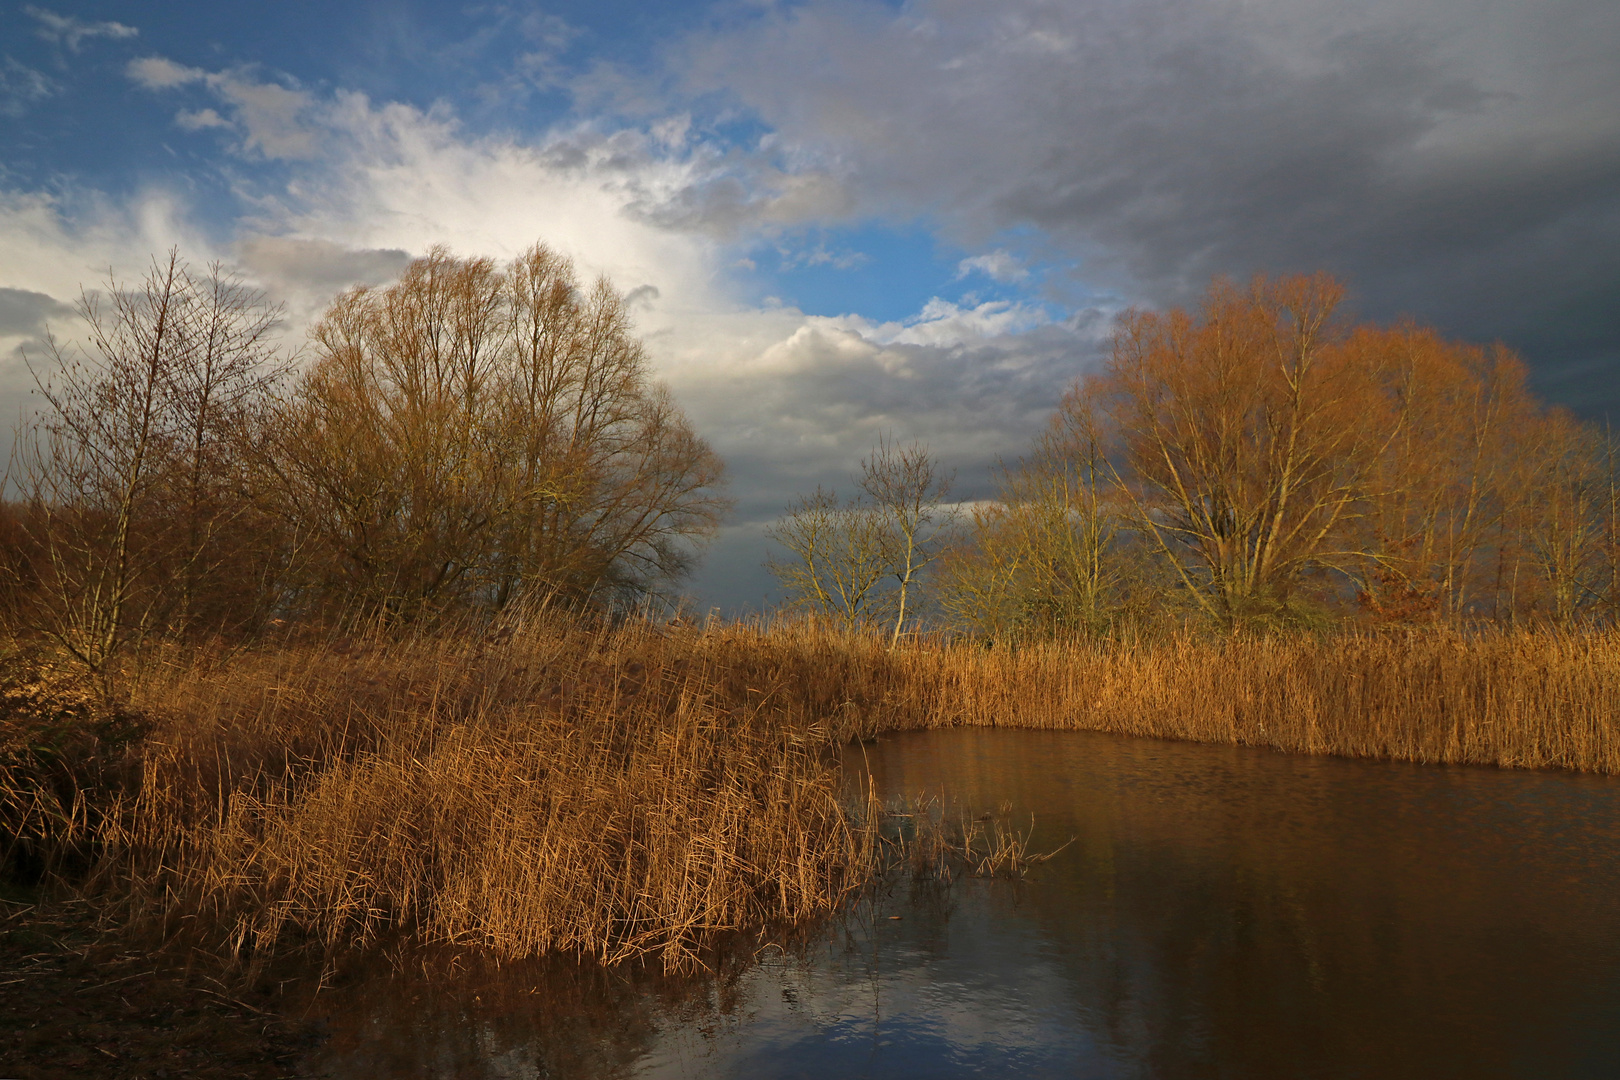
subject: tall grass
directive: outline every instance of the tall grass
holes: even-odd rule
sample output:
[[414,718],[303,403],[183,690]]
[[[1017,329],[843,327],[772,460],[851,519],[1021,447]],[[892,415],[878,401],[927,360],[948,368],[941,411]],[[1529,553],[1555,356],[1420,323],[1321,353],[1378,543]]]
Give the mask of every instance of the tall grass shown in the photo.
[[875,854],[875,837],[841,801],[829,730],[784,714],[767,686],[731,686],[704,651],[647,627],[590,631],[548,626],[495,641],[446,635],[415,640],[305,645],[157,666],[132,692],[140,708],[163,717],[142,750],[140,783],[102,833],[102,887],[131,906],[128,914],[175,930],[194,922],[232,951],[257,956],[300,941],[336,951],[402,929],[424,940],[478,945],[510,957],[568,950],[610,962],[645,956],[680,969],[719,931],[803,920],[827,913],[867,879]]
[[1429,762],[1620,772],[1620,632],[1609,630],[1583,635],[1524,630],[1466,636],[1455,632],[1213,640],[1189,636],[1123,646],[1051,643],[1001,650],[918,650],[909,684],[917,688],[902,726],[952,724],[1095,730],[1140,736],[1273,747],[1284,751]]
[[849,740],[891,731],[964,724],[1082,729],[1403,760],[1620,771],[1620,633],[1569,635],[1537,631],[1210,640],[1189,636],[1130,643],[1047,642],[1002,649],[949,641],[886,642],[803,623],[697,629],[640,624],[593,628],[536,620],[498,632],[279,643],[232,653],[202,650],[159,656],[131,682],[125,712],[139,718],[140,738],[105,742],[94,789],[69,790],[60,768],[29,789],[28,748],[0,753],[0,790],[10,814],[29,790],[39,846],[74,850],[92,869],[79,881],[130,919],[250,957],[305,943],[333,952],[401,931],[421,940],[473,944],[508,957],[565,951],[615,962],[640,956],[679,970],[724,930],[797,923],[830,913],[875,873],[885,857],[875,808],[844,793],[837,752]]
[[1125,643],[1076,639],[987,648],[972,641],[916,642],[890,652],[883,642],[798,623],[751,635],[737,629],[715,637],[706,647],[726,655],[723,668],[783,687],[797,715],[819,717],[846,736],[957,725],[1097,730],[1136,736],[1275,747],[1283,751],[1430,762],[1620,772],[1620,630],[1572,634],[1545,629],[1494,630],[1471,635],[1453,631],[1221,638],[1184,634]]

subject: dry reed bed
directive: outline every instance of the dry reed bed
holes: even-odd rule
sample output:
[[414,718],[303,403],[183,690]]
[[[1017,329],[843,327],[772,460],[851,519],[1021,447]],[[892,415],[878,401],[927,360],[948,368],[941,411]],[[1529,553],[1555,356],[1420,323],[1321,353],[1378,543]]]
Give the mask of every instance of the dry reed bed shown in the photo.
[[945,722],[1097,730],[1129,735],[1274,747],[1286,751],[1415,761],[1620,772],[1620,634],[1610,631],[1581,636],[1528,631],[1467,636],[1444,632],[1322,638],[1202,640],[1189,637],[1114,649],[1054,644],[1014,651],[989,652],[943,665],[938,713]]
[[787,624],[756,635],[736,630],[703,638],[700,647],[723,656],[715,665],[731,675],[778,686],[794,715],[819,718],[829,731],[845,736],[955,725],[1077,729],[1184,740],[1266,746],[1288,751],[1418,761],[1620,772],[1620,630],[1567,634],[1546,630],[1492,631],[1469,636],[1451,631],[1214,639],[1188,634],[1130,643],[1059,641],[990,648],[970,642],[918,642],[891,652],[876,640],[845,637],[800,624]]
[[107,890],[172,929],[193,919],[236,951],[262,956],[293,940],[338,949],[404,929],[423,940],[474,944],[511,957],[563,950],[615,961],[650,955],[677,969],[720,930],[802,921],[828,912],[868,878],[876,840],[842,805],[825,730],[805,730],[772,706],[768,687],[722,693],[726,675],[649,628],[595,632],[549,629],[494,643],[449,637],[346,648],[294,647],[162,669],[135,689],[138,703],[166,718],[145,742],[139,793],[102,836]]
[[406,640],[268,646],[228,656],[184,655],[150,666],[132,688],[132,705],[156,721],[109,774],[129,777],[92,813],[71,815],[100,858],[89,882],[130,917],[259,957],[300,941],[337,951],[400,930],[422,940],[479,945],[506,957],[563,950],[612,962],[644,956],[681,969],[720,931],[801,922],[831,913],[885,863],[876,807],[843,802],[836,748],[883,732],[962,724],[1082,729],[1405,760],[1620,771],[1620,635],[1533,632],[1234,639],[1171,638],[1134,644],[1042,643],[1007,649],[922,640],[890,652],[882,642],[798,622],[752,627],[585,629],[541,621],[495,637],[450,634]]

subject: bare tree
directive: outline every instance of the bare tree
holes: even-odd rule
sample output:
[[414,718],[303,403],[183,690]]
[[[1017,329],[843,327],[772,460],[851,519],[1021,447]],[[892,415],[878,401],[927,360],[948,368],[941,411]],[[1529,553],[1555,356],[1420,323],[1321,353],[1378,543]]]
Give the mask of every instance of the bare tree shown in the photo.
[[949,479],[939,475],[934,459],[920,443],[900,446],[883,437],[862,464],[858,496],[841,505],[833,492],[818,488],[815,494],[801,499],[768,533],[793,556],[787,560],[772,560],[766,565],[796,600],[852,627],[893,619],[889,644],[896,645],[908,618],[916,616],[916,596],[923,575],[936,556],[954,512],[943,507]]
[[1590,612],[1598,612],[1610,601],[1614,570],[1610,541],[1616,509],[1615,480],[1609,458],[1613,451],[1601,434],[1562,412],[1552,412],[1540,420],[1521,442],[1521,490],[1531,495],[1519,505],[1516,523],[1531,562],[1546,591],[1551,615],[1560,625],[1571,626]]
[[770,559],[766,565],[797,604],[841,624],[848,630],[888,620],[892,597],[882,586],[893,572],[892,547],[885,533],[885,520],[873,507],[858,498],[842,504],[834,492],[818,487],[815,493],[801,498],[768,532],[768,536],[787,550],[789,559]]
[[30,548],[38,557],[34,621],[92,671],[102,672],[127,642],[162,626],[179,631],[188,623],[216,546],[218,525],[238,512],[224,496],[240,432],[239,419],[267,385],[268,335],[280,312],[216,264],[199,280],[173,250],[131,290],[110,281],[105,296],[85,292],[78,306],[88,341],[82,350],[48,338],[49,372],[35,371],[36,382],[47,407],[40,423],[22,434],[21,480]]
[[1121,601],[1127,561],[1121,553],[1122,509],[1120,494],[1113,486],[1101,420],[1085,386],[1070,389],[1032,454],[1004,483],[1004,499],[1014,508],[1015,536],[1026,556],[1026,605],[1039,623],[1096,633],[1104,629]]
[[241,605],[243,588],[218,589],[222,576],[252,574],[251,564],[270,557],[262,517],[252,513],[251,492],[244,490],[242,462],[254,425],[262,421],[265,405],[289,369],[276,352],[272,337],[284,311],[218,262],[209,265],[204,276],[191,281],[189,340],[182,362],[171,367],[167,395],[177,422],[176,458],[168,500],[179,528],[177,597],[168,621],[173,630],[183,633],[199,620],[217,624],[223,617],[220,604]]
[[969,508],[966,533],[951,548],[943,564],[943,604],[956,620],[998,637],[1011,633],[1103,633],[1128,604],[1139,561],[1127,548],[1125,505],[1107,456],[1106,433],[1086,385],[1073,386],[1026,458],[1002,469],[997,497]]
[[895,619],[890,646],[897,644],[907,618],[916,605],[911,603],[922,575],[935,558],[943,532],[954,519],[954,512],[943,507],[949,488],[949,478],[940,475],[934,460],[925,447],[915,442],[901,447],[884,437],[863,464],[860,485],[880,522],[879,539],[887,549],[885,558],[894,581]]

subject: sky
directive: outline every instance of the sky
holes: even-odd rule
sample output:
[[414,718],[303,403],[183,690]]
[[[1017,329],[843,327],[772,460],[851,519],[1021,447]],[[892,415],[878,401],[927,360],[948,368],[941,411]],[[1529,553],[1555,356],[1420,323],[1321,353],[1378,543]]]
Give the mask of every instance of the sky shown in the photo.
[[797,495],[821,484],[845,488],[878,437],[927,443],[967,500],[988,494],[994,464],[1024,452],[1070,381],[1099,365],[1122,309],[1194,302],[1213,276],[1328,270],[1346,282],[1356,314],[1381,321],[1410,316],[1466,341],[1503,341],[1522,353],[1543,396],[1595,421],[1620,416],[1620,7],[1610,0],[758,0],[560,3],[326,2],[5,3],[0,3],[0,414],[21,415],[44,332],[70,333],[79,290],[139,276],[151,256],[175,247],[196,263],[222,259],[287,306],[285,348],[306,350],[304,330],[342,287],[387,281],[431,245],[507,258],[540,239],[628,293],[656,372],[729,467],[736,510],[688,587],[696,606],[738,611],[773,599],[764,529]]

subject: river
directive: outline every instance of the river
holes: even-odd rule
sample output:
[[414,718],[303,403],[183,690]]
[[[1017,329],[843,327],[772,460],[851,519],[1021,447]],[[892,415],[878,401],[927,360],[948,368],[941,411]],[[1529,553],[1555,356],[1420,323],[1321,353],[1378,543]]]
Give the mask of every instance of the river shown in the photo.
[[456,955],[356,971],[313,1001],[329,1035],[304,1066],[333,1077],[604,1078],[748,1077],[1535,1078],[1620,1076],[1620,779],[1582,775],[1301,757],[1248,748],[1129,739],[1093,733],[955,729],[893,736],[850,750],[847,761],[889,797],[936,798],[954,814],[992,814],[1045,851],[1073,842],[1022,881],[963,879],[946,888],[902,882],[796,948],[730,955],[709,978],[675,980],[553,961],[494,966]]

